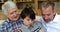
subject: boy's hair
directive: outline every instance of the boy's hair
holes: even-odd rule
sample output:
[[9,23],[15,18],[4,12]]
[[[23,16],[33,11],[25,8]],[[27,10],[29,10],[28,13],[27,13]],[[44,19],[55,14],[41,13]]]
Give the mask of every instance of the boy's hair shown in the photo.
[[24,8],[20,15],[21,18],[23,19],[27,16],[31,18],[33,21],[35,18],[35,14],[32,8],[31,7],[28,7]]

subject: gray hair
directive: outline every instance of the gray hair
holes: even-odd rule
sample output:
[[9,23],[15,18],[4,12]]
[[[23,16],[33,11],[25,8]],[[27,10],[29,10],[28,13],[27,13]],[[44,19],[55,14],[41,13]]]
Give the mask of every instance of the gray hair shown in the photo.
[[17,7],[15,3],[11,1],[9,1],[5,2],[2,6],[2,10],[7,17],[8,13],[8,9],[11,8],[16,8],[17,10]]
[[52,10],[54,10],[54,8],[55,4],[53,2],[47,1],[49,2],[45,1],[47,2],[42,2],[41,5],[41,9],[42,7],[49,8],[47,7],[52,6]]

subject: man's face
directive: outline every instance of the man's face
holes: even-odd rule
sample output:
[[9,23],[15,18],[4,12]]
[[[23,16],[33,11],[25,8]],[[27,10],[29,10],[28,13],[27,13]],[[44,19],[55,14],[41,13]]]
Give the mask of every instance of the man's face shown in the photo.
[[50,6],[46,8],[44,7],[42,7],[42,16],[45,22],[47,22],[47,23],[51,21],[52,20],[53,20],[55,14],[53,13],[56,13],[52,11],[52,7]]
[[16,8],[12,8],[8,9],[8,16],[11,21],[15,21],[18,20],[19,14]]
[[23,21],[24,25],[29,26],[31,26],[33,24],[33,20],[29,17],[28,16],[24,18]]

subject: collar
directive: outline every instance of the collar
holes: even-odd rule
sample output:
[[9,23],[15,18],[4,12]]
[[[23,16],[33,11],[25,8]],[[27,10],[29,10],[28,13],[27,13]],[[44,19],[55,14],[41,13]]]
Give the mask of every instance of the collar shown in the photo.
[[33,24],[29,27],[23,24],[22,23],[22,27],[24,27],[29,29],[34,27]]
[[11,24],[15,23],[20,20],[17,20],[16,22],[12,22],[9,18],[6,20],[8,23],[13,23]]
[[[57,13],[56,14],[53,20],[52,20],[48,23],[51,23],[56,22],[54,23],[60,22],[59,19],[59,17]],[[49,24],[47,23],[42,19],[44,23]]]
[[57,13],[52,21],[55,22],[60,22],[58,17],[59,17]]

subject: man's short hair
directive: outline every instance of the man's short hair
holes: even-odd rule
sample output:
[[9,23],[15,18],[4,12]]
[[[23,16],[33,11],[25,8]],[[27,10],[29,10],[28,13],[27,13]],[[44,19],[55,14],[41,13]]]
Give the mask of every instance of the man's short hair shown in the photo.
[[49,1],[46,1],[41,3],[41,9],[42,7],[49,8],[47,7],[52,6],[52,10],[54,10],[54,8],[55,4],[53,2]]

